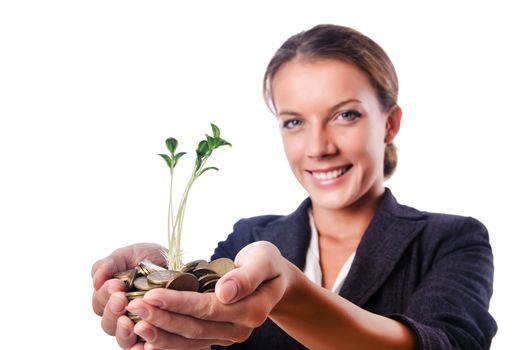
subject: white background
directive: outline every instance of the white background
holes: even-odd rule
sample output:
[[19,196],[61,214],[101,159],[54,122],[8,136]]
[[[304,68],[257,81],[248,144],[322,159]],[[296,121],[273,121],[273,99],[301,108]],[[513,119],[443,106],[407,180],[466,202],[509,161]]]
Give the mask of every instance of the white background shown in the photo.
[[[492,349],[512,349],[524,346],[527,307],[526,250],[526,151],[528,56],[525,33],[528,29],[525,13],[517,2],[497,1],[410,2],[406,1],[263,1],[259,3],[221,1],[179,2],[175,1],[1,1],[0,6],[0,248],[3,275],[0,293],[2,308],[1,348],[118,349],[113,339],[102,332],[91,308],[91,264],[117,247],[140,241],[164,242],[169,171],[156,154],[164,151],[164,139],[170,135],[180,139],[181,149],[192,152],[198,140],[214,121],[234,147],[217,150],[209,164],[220,166],[220,173],[208,173],[195,184],[187,212],[184,242],[188,259],[208,258],[219,240],[227,235],[238,218],[260,214],[292,212],[306,195],[287,167],[275,120],[261,99],[261,81],[267,62],[281,43],[291,35],[322,22],[351,26],[370,36],[388,51],[399,73],[404,120],[397,144],[400,150],[400,164],[396,174],[387,184],[401,202],[421,209],[475,216],[488,227],[496,262],[495,291],[490,308],[500,327]],[[181,189],[190,172],[191,156],[178,165],[176,184]]]

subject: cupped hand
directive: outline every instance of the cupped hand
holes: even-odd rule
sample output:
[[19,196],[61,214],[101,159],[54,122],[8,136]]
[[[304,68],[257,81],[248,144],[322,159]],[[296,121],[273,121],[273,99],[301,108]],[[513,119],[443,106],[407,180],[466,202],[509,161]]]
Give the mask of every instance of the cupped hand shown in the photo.
[[155,263],[162,264],[164,261],[162,253],[163,249],[160,245],[145,243],[140,243],[117,249],[117,250],[107,257],[98,261],[93,265],[91,274],[93,281],[94,290],[92,298],[92,304],[94,312],[98,315],[102,316],[101,325],[104,331],[111,335],[115,335],[120,346],[125,349],[140,350],[143,346],[141,343],[137,344],[137,337],[133,332],[134,323],[124,316],[125,311],[128,301],[125,295],[125,285],[122,281],[112,278],[114,273],[134,268],[140,262],[145,259],[150,260]]
[[[140,316],[142,320],[134,326],[134,332],[145,340],[144,349],[200,349],[214,344],[227,345],[247,340],[254,328],[262,325],[273,309],[284,295],[291,279],[289,270],[293,266],[284,259],[276,247],[268,242],[254,242],[240,251],[235,260],[236,268],[222,277],[216,284],[215,293],[204,293],[186,292],[163,289],[155,289],[147,292],[144,298],[131,301],[127,308],[131,312]],[[121,332],[121,323],[118,323],[118,332]]]

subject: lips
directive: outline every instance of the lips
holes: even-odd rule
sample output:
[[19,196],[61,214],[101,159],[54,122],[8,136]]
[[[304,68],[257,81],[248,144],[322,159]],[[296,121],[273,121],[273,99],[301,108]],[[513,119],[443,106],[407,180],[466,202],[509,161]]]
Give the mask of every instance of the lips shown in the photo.
[[336,168],[329,170],[320,170],[322,171],[317,170],[309,171],[313,177],[317,179],[318,180],[323,181],[332,180],[340,177],[353,167],[351,166],[353,165],[347,165],[342,167]]

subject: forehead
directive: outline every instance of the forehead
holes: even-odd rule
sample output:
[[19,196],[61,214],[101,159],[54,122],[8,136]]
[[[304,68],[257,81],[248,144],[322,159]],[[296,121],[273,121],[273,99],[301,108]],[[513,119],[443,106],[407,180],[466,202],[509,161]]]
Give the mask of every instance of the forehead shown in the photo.
[[367,75],[353,64],[334,59],[320,59],[316,60],[296,59],[285,63],[278,71],[273,79],[271,86],[274,102],[278,112],[284,108],[292,109],[311,108],[325,108],[337,102],[352,98],[367,102],[376,102],[375,92]]

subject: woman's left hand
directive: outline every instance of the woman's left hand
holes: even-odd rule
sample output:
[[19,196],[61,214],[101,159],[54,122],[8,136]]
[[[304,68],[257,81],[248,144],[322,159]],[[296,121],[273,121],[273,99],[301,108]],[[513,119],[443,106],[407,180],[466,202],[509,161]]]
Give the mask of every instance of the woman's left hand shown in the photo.
[[200,349],[214,344],[221,345],[229,345],[246,340],[254,329],[264,323],[269,314],[285,294],[290,278],[291,265],[282,256],[277,248],[271,243],[262,241],[250,244],[241,250],[235,260],[236,268],[222,277],[216,284],[215,293],[206,293],[184,292],[165,289],[155,289],[148,292],[143,298],[131,301],[126,309],[139,316],[143,319],[135,325],[134,332],[146,340],[145,349]]

